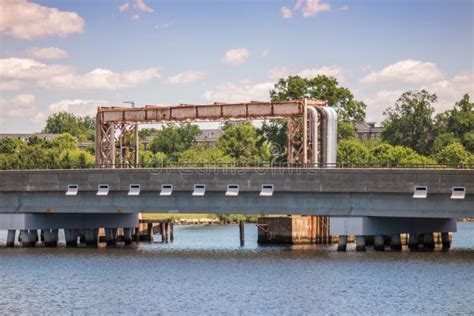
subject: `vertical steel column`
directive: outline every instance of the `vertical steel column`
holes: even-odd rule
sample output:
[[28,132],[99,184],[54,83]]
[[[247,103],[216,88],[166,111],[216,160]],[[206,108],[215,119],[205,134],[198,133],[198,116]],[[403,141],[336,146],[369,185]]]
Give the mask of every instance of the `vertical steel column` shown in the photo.
[[307,106],[307,102],[306,97],[303,102],[303,160],[302,162],[305,166],[308,162],[308,154],[307,150],[308,144],[308,120],[307,116],[308,116]]
[[139,167],[139,137],[138,122],[135,126],[135,137],[134,142],[135,140],[134,153],[134,157],[135,159],[134,164],[135,168]]

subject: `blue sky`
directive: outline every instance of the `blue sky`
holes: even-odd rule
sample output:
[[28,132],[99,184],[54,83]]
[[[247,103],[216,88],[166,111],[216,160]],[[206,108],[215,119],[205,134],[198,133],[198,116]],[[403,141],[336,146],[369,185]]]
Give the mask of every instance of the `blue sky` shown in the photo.
[[466,93],[474,94],[474,68],[473,1],[346,1],[314,0],[270,1],[166,1],[136,0],[106,1],[0,0],[0,132],[32,132],[42,129],[46,117],[55,111],[66,110],[79,114],[93,114],[97,105],[121,105],[122,101],[133,100],[139,105],[226,102],[268,99],[268,91],[279,77],[295,74],[309,77],[319,74],[333,75],[359,99],[368,104],[367,119],[381,122],[383,109],[391,105],[404,90],[426,88],[439,96],[438,111],[449,108]]

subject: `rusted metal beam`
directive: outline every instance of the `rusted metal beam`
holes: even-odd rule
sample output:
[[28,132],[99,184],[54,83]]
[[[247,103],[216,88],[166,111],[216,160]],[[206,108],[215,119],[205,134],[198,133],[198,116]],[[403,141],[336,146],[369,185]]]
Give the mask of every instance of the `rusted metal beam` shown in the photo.
[[[294,101],[274,102],[255,102],[232,104],[188,105],[172,106],[156,106],[150,105],[140,108],[106,107],[99,107],[98,110],[101,116],[103,123],[111,122],[142,123],[156,123],[191,122],[214,121],[241,120],[253,120],[271,118],[283,118],[295,116],[303,116],[304,112],[304,101],[299,100]],[[309,104],[323,106],[327,105],[327,101],[308,100]]]
[[[307,164],[308,157],[312,157],[311,146],[308,146],[308,123],[307,106],[323,107],[328,105],[327,101],[305,99],[275,102],[267,102],[253,101],[245,103],[227,104],[218,102],[206,105],[181,104],[177,106],[159,105],[149,105],[139,108],[111,107],[98,107],[96,119],[96,165],[100,167],[115,166],[116,157],[118,158],[120,167],[129,166],[137,167],[139,162],[138,124],[157,124],[217,121],[233,121],[287,118],[288,122],[288,163]],[[115,157],[118,150],[119,156]]]

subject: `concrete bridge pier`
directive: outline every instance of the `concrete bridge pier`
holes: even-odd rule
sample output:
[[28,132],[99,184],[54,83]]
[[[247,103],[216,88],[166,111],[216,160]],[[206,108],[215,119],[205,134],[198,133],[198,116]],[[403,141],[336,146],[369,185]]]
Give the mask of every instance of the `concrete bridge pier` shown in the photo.
[[357,235],[356,238],[356,251],[366,251],[366,236],[364,235]]
[[131,227],[125,227],[124,229],[123,227],[123,231],[124,241],[127,246],[128,245],[132,243],[132,236],[133,228]]
[[71,247],[76,247],[77,245],[78,230],[76,229],[64,229],[66,242],[66,246]]
[[383,251],[385,250],[385,246],[384,237],[383,235],[375,235],[374,238],[374,249],[377,251]]
[[38,240],[37,230],[20,230],[20,234],[19,238],[22,244],[22,246],[27,247],[34,247],[36,244],[37,238]]
[[117,228],[105,228],[105,229],[106,244],[109,246],[114,245],[116,244],[117,232]]
[[431,231],[431,233],[424,233],[423,242],[423,247],[426,249],[435,249],[435,246],[434,235]]
[[8,230],[7,239],[6,247],[14,247],[15,240],[16,230]]
[[393,234],[395,235],[391,235],[391,242],[390,246],[392,250],[401,251],[402,249],[402,245],[401,241],[400,234]]
[[42,229],[41,231],[42,233],[44,244],[47,247],[56,247],[58,242],[58,229]]
[[346,235],[340,235],[339,238],[338,242],[338,246],[337,250],[340,251],[346,251],[347,247],[347,242],[348,236]]
[[419,248],[419,235],[415,233],[410,233],[409,236],[408,244],[408,248],[411,250],[418,250]]
[[88,229],[84,229],[84,234],[85,242],[87,246],[97,246],[98,241],[99,229],[97,228],[86,228]]
[[443,232],[442,234],[441,232],[442,245],[443,249],[449,249],[451,246],[451,237],[449,233],[447,232]]

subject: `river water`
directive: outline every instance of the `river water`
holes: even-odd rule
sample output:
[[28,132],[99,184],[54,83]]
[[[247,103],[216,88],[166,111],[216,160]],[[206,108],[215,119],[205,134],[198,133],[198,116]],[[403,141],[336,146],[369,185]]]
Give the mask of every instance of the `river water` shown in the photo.
[[[169,244],[143,243],[132,246],[117,246],[113,248],[27,248],[0,248],[0,314],[66,314],[71,315],[138,314],[163,315],[198,314],[262,315],[275,314],[419,314],[474,313],[474,223],[459,223],[452,249],[446,252],[438,250],[431,252],[376,252],[356,253],[353,245],[344,253],[336,252],[336,246],[313,246],[291,247],[258,246],[256,225],[246,224],[246,247],[240,248],[237,225],[223,225],[202,227],[192,226],[175,226],[175,241]],[[0,243],[5,243],[5,232],[0,233]]]

